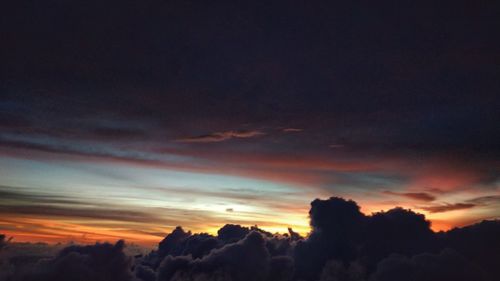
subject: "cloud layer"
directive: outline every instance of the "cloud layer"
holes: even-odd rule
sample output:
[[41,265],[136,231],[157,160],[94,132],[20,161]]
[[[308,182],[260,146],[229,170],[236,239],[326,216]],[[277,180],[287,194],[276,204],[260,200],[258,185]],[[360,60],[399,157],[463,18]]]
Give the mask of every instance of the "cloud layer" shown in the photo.
[[[0,268],[0,275],[11,281],[75,280],[166,281],[218,280],[223,281],[330,281],[335,280],[358,281],[386,281],[409,280],[423,281],[446,280],[467,280],[490,281],[497,280],[500,275],[498,264],[500,249],[498,238],[500,231],[500,221],[486,221],[462,228],[457,228],[447,232],[433,232],[424,216],[407,209],[397,208],[369,215],[362,214],[356,202],[335,197],[325,200],[316,199],[311,203],[310,216],[312,231],[306,239],[289,230],[289,234],[272,234],[256,227],[246,227],[228,224],[221,228],[216,236],[204,233],[194,234],[177,227],[160,242],[158,248],[145,255],[127,256],[124,251],[124,241],[118,241],[115,245],[106,243],[84,246],[71,245],[52,257],[35,256],[29,260],[25,254],[9,255]],[[14,245],[2,238],[5,252]]]

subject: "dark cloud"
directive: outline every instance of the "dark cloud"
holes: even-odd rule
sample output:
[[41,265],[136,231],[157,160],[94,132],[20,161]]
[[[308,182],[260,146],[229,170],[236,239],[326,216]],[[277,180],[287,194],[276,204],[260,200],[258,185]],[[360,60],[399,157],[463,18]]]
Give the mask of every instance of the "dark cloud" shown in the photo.
[[375,273],[371,276],[370,281],[394,281],[403,280],[426,281],[439,281],[446,280],[463,281],[476,280],[481,281],[486,279],[483,272],[476,266],[458,253],[452,250],[445,250],[438,254],[420,254],[410,258],[399,255],[393,255],[385,259],[380,262]]
[[123,241],[119,241],[114,245],[106,243],[87,246],[70,246],[62,250],[56,257],[44,260],[41,260],[28,270],[24,272],[16,272],[11,280],[28,281],[43,281],[74,280],[89,281],[93,280],[100,281],[131,281],[135,279],[132,273],[132,259],[126,255],[123,251],[125,245]]
[[[394,253],[409,256],[430,252],[431,253],[444,248],[444,240],[430,229],[430,223],[423,215],[401,208],[395,208],[384,212],[380,212],[367,216],[361,213],[356,203],[339,198],[331,198],[327,200],[316,200],[311,203],[311,209],[310,213],[312,232],[306,240],[298,242],[294,251],[294,255],[297,279],[316,280],[321,277],[321,273],[327,262],[333,260],[343,265],[339,267],[332,265],[329,271],[334,271],[336,275],[348,276],[350,271],[345,265],[357,262],[367,274],[371,274],[376,268],[379,261]],[[333,273],[324,274],[330,277]]]
[[412,255],[424,252],[435,250],[437,242],[433,232],[430,228],[430,222],[426,220],[424,215],[415,213],[415,212],[401,208],[395,208],[384,212],[379,212],[374,214],[368,218],[366,227],[364,230],[363,239],[361,243],[360,254],[368,270],[372,270],[378,261],[392,253],[397,253],[405,255]]
[[[139,139],[142,133],[128,121],[126,126],[103,126],[114,120],[141,121],[147,138],[158,145],[176,139],[218,141],[237,136],[229,130],[244,129],[249,132],[265,127],[274,128],[290,124],[288,129],[305,128],[309,134],[294,134],[301,144],[329,154],[338,152],[327,146],[338,141],[355,151],[387,153],[391,152],[408,153],[408,149],[449,155],[449,151],[462,151],[482,159],[494,159],[498,152],[497,114],[498,70],[495,66],[500,43],[495,33],[497,3],[455,1],[407,3],[376,5],[342,4],[323,1],[311,6],[297,0],[293,5],[216,2],[208,4],[179,1],[153,1],[149,3],[87,1],[84,8],[74,3],[51,0],[45,4],[8,1],[2,8],[2,18],[6,23],[0,28],[3,38],[0,73],[3,78],[0,86],[5,97],[0,104],[0,125],[9,132],[37,139],[33,131],[51,135],[64,131],[77,138],[86,135],[96,139],[112,139],[121,142],[128,138]],[[289,152],[295,150],[294,141],[279,147]],[[273,148],[272,144],[264,143],[267,149]]]
[[428,202],[436,200],[436,197],[428,193],[422,192],[398,192],[388,191],[384,191],[385,194],[393,195],[398,196],[404,197],[415,200],[422,201],[426,201]]
[[4,234],[0,234],[0,251],[7,246],[7,240],[5,235]]
[[205,135],[198,136],[179,139],[177,140],[178,142],[193,143],[203,143],[220,142],[236,138],[239,139],[253,138],[261,136],[266,134],[260,131],[227,131],[223,132],[217,132]]
[[365,281],[365,271],[363,267],[357,263],[352,263],[345,265],[342,263],[334,260],[330,260],[332,261],[327,262],[322,271],[319,281],[336,281],[340,280],[345,281]]
[[268,276],[266,278],[267,281],[290,281],[293,279],[294,271],[294,262],[292,256],[273,256],[270,260]]
[[500,260],[500,243],[498,237],[500,237],[500,220],[494,220],[492,221],[484,221],[480,223],[460,228],[456,228],[444,233],[442,238],[444,241],[446,247],[454,249],[478,265],[487,272],[490,280],[496,280],[500,278],[500,268],[498,265],[498,260]]
[[456,203],[452,204],[446,203],[444,204],[428,206],[421,207],[422,209],[430,212],[431,213],[439,213],[452,211],[459,210],[469,209],[473,208],[477,206],[476,204],[468,203]]
[[226,243],[230,243],[235,242],[240,240],[244,237],[250,232],[250,228],[240,226],[240,225],[227,224],[220,229],[219,229],[217,233],[218,233],[217,237]]
[[[270,257],[265,246],[265,241],[263,237],[256,232],[251,232],[245,238],[238,242],[233,244],[229,244],[222,248],[214,251],[201,259],[193,260],[188,257],[180,257],[174,258],[169,256],[163,261],[158,270],[158,281],[183,280],[213,280],[264,281],[269,273],[270,264]],[[276,266],[277,269],[289,269],[285,266],[281,267]],[[279,272],[274,275],[280,276]]]
[[191,232],[186,232],[182,229],[183,228],[178,226],[159,243],[158,252],[161,257],[164,257],[168,255],[180,255],[179,251],[181,251],[176,247],[179,247],[180,242],[184,241],[187,238],[191,236]]
[[348,201],[341,198],[333,197],[327,200],[321,200],[317,199],[312,202],[309,214],[312,231],[307,240],[298,242],[295,249],[294,255],[296,266],[296,277],[300,279],[310,280],[317,279],[321,270],[327,261],[331,259],[335,259],[344,262],[348,262],[354,260],[357,255],[357,243],[361,237],[362,230],[365,223],[366,217],[361,213],[358,205],[353,201]]
[[138,264],[135,268],[135,275],[139,280],[146,281],[156,281],[156,272],[150,267]]
[[[157,262],[159,262],[166,256],[182,256],[189,255],[196,259],[196,258],[200,258],[208,254],[213,249],[221,247],[224,243],[220,241],[213,236],[205,233],[191,235],[191,232],[185,232],[181,227],[177,227],[159,243],[158,252],[158,257]],[[235,241],[239,241],[242,237],[241,238]]]

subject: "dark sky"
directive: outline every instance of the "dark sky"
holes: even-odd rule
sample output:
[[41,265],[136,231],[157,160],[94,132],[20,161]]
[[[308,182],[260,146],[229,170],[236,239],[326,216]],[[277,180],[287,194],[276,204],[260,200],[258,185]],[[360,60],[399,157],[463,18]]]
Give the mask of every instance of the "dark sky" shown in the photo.
[[[1,4],[0,51],[0,176],[1,191],[11,195],[1,202],[0,212],[31,219],[40,213],[31,206],[43,196],[52,210],[39,219],[61,218],[103,220],[92,214],[80,214],[78,207],[61,206],[54,197],[99,207],[111,199],[119,209],[129,205],[168,208],[173,211],[214,212],[207,220],[192,221],[191,228],[212,229],[204,222],[226,219],[279,228],[288,223],[262,214],[271,210],[283,213],[306,209],[311,198],[336,194],[353,197],[375,211],[395,202],[430,214],[454,211],[448,216],[435,217],[435,227],[444,228],[480,219],[499,216],[500,164],[500,35],[500,4],[494,1],[354,1],[343,3],[332,1],[268,1],[264,3],[224,1],[5,1]],[[167,203],[144,201],[160,196],[152,191],[168,194]],[[32,236],[44,229],[43,222],[22,235]],[[307,226],[307,220],[298,218],[287,224]],[[470,208],[467,214],[455,212]],[[131,215],[130,222],[140,220]],[[171,228],[175,222],[164,223]]]

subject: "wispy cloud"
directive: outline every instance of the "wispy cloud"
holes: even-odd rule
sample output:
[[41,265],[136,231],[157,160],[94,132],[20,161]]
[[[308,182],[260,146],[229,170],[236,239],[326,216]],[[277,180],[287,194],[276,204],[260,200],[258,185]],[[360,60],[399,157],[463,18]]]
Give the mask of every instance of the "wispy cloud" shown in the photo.
[[203,143],[220,142],[236,138],[252,138],[261,136],[266,134],[260,131],[253,130],[251,131],[232,131],[216,132],[209,134],[196,136],[179,139],[176,141],[187,143]]
[[481,205],[487,205],[496,204],[500,204],[500,195],[492,195],[488,196],[485,196],[474,198],[466,201],[469,203]]
[[383,193],[396,196],[404,197],[415,200],[422,201],[426,201],[428,202],[433,201],[436,199],[435,196],[432,195],[428,193],[420,192],[398,192],[388,191],[384,191]]
[[330,143],[329,148],[342,148],[346,145],[340,144],[331,144]]
[[476,205],[471,203],[458,203],[450,204],[446,203],[444,204],[436,205],[424,207],[421,207],[421,209],[425,210],[431,213],[438,213],[447,212],[451,211],[468,209],[476,207]]
[[296,128],[285,128],[283,129],[282,130],[282,131],[287,133],[298,132],[302,132],[303,130],[304,129]]

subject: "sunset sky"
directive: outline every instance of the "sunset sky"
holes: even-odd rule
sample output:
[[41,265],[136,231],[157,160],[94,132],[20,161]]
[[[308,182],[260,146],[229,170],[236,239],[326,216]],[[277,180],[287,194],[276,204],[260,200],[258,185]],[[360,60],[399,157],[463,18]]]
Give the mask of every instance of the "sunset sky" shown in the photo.
[[313,199],[337,196],[356,200],[366,214],[399,206],[425,214],[435,231],[500,217],[500,105],[498,95],[500,88],[499,22],[489,9],[455,10],[435,4],[433,9],[401,7],[397,10],[370,2],[367,10],[349,4],[311,7],[306,3],[252,5],[207,2],[193,7],[190,1],[126,1],[117,8],[115,1],[78,6],[56,1],[38,1],[28,8],[14,3],[2,14],[0,72],[0,231],[16,241],[77,242],[114,241],[121,238],[143,245],[154,245],[179,224],[192,231],[213,233],[225,223],[255,225],[272,232],[286,232],[288,226],[305,235],[309,230],[308,210]]

